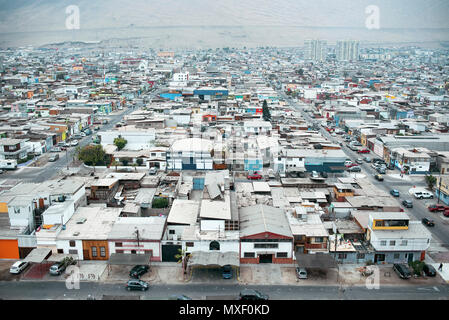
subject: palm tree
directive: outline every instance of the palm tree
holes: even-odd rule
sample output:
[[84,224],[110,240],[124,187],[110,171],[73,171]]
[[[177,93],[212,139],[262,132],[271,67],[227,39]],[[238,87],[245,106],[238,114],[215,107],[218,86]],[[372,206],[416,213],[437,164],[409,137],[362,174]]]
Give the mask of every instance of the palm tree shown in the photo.
[[175,258],[178,260],[177,263],[182,263],[182,267],[185,274],[186,272],[187,264],[186,262],[187,258],[185,250],[181,249],[178,249],[178,254],[175,255]]

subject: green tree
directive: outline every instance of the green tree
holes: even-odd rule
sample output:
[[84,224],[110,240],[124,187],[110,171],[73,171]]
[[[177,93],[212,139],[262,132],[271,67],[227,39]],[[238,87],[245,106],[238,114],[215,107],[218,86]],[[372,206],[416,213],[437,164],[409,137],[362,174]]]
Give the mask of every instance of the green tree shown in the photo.
[[143,159],[142,158],[138,158],[137,157],[136,162],[138,166],[142,166],[143,162]]
[[425,180],[429,189],[432,190],[433,190],[434,187],[437,181],[437,178],[430,174],[431,175],[426,175]]
[[264,100],[263,105],[263,119],[266,121],[270,121],[271,119],[271,114],[266,100]]
[[166,198],[155,198],[152,203],[152,208],[167,208],[168,206],[168,199]]
[[119,136],[120,137],[115,138],[113,142],[116,147],[117,145],[118,150],[122,150],[126,145],[127,144],[127,140]]
[[79,150],[78,157],[78,159],[82,161],[87,165],[93,165],[95,171],[95,166],[101,165],[105,165],[106,161],[106,154],[101,145],[88,145]]

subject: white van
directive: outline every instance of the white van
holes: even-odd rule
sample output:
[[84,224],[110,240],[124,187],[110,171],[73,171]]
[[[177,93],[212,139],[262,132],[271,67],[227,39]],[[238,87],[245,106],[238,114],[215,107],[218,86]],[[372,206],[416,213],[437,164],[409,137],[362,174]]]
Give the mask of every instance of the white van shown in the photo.
[[18,274],[22,272],[29,264],[28,262],[20,261],[16,261],[10,268],[10,273],[13,274]]
[[9,160],[0,160],[0,169],[13,169],[11,170],[17,169],[17,160],[12,160],[13,159]]

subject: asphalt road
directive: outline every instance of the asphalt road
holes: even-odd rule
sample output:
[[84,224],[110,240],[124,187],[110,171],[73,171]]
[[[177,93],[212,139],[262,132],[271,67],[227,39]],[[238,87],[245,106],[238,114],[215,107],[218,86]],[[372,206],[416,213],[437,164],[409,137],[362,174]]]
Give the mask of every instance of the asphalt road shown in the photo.
[[[432,213],[428,211],[427,207],[431,204],[437,203],[435,199],[429,199],[417,200],[409,194],[409,190],[414,186],[419,187],[427,187],[423,177],[420,181],[403,181],[384,175],[384,182],[377,181],[374,177],[377,172],[371,167],[371,163],[362,163],[362,172],[372,184],[373,184],[389,193],[391,189],[396,189],[400,191],[400,197],[396,199],[401,207],[403,207],[401,203],[404,199],[412,200],[413,204],[413,208],[403,209],[418,221],[425,217],[435,220],[435,227],[427,227],[432,234],[432,244],[437,244],[444,247],[449,248],[449,218],[444,217],[441,213]],[[298,104],[283,93],[279,92],[297,111],[300,111],[306,121],[313,123],[312,118]],[[354,162],[358,158],[362,158],[366,155],[361,155],[349,149],[343,144],[342,149],[350,160]],[[320,127],[320,132],[327,138],[337,143],[342,140],[340,136],[334,137],[330,135],[327,131]],[[369,155],[372,160],[375,156],[371,153]],[[396,173],[400,172],[396,170]]]
[[90,282],[81,283],[79,289],[68,290],[62,281],[20,281],[16,282],[0,282],[0,298],[7,300],[21,299],[44,300],[74,300],[85,299],[90,295],[99,300],[104,295],[127,296],[140,296],[144,299],[164,300],[173,295],[185,294],[195,300],[205,299],[206,296],[221,297],[231,301],[233,297],[237,297],[240,291],[245,288],[255,289],[269,295],[271,300],[394,300],[449,300],[449,286],[445,285],[433,286],[416,286],[412,285],[396,286],[382,286],[378,289],[368,289],[364,286],[341,287],[337,286],[291,286],[269,285],[262,286],[224,285],[193,284],[179,285],[152,285],[148,291],[134,291],[128,292],[125,288],[125,284],[114,284]]

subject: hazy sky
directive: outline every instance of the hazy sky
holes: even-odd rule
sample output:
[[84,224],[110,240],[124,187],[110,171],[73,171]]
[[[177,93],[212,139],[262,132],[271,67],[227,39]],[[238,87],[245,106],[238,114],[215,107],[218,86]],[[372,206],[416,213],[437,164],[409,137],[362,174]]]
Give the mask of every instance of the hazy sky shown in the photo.
[[80,26],[85,29],[98,28],[125,27],[131,24],[138,26],[186,26],[190,25],[221,26],[244,26],[265,25],[288,26],[329,27],[355,27],[364,28],[367,15],[364,9],[369,5],[377,5],[380,10],[380,28],[449,28],[449,1],[445,0],[249,0],[134,0],[130,1],[112,0],[0,0],[0,32],[29,31],[47,31],[64,30],[66,17],[65,8],[69,5],[77,5],[80,10]]

